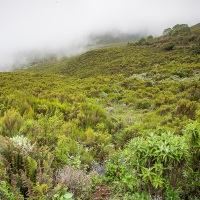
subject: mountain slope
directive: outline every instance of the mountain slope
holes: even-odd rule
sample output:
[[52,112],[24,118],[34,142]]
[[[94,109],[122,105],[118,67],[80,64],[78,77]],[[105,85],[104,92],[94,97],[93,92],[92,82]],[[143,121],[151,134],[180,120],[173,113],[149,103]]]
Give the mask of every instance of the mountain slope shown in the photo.
[[[168,63],[173,62],[178,64],[187,63],[199,63],[199,55],[195,52],[194,47],[197,43],[199,26],[198,24],[192,27],[191,26],[191,31],[186,34],[181,35],[169,36],[164,36],[154,39],[149,37],[140,41],[136,44],[132,43],[128,43],[128,45],[105,48],[101,48],[94,50],[89,51],[80,55],[70,58],[64,58],[60,60],[51,60],[32,66],[27,69],[29,71],[55,73],[82,78],[87,77],[102,75],[109,75],[122,74],[126,76],[129,76],[135,73],[143,73],[151,70],[153,66],[157,65],[162,66]],[[167,43],[171,43],[169,42],[174,42],[175,48],[171,51],[167,51],[164,49]]]
[[28,68],[28,71],[55,73],[82,78],[87,77],[102,75],[108,75],[123,74],[127,76],[131,75],[135,73],[143,73],[149,71],[156,65],[162,66],[171,62],[178,63],[178,64],[185,63],[199,63],[200,59],[198,55],[194,54],[190,48],[178,48],[172,51],[163,51],[161,47],[131,46],[125,46],[121,47],[115,47],[103,49],[93,50],[72,58],[59,60],[50,61]]
[[[93,50],[72,58],[58,60],[52,59],[17,72],[0,73],[0,157],[1,161],[0,176],[0,196],[4,199],[24,199],[57,199],[73,196],[76,199],[86,200],[95,197],[106,198],[111,195],[111,199],[150,199],[150,197],[157,199],[199,199],[200,165],[200,56],[198,50],[197,35],[189,42],[182,42],[191,37],[190,33],[185,35],[165,36],[153,39],[152,37],[144,38],[136,43],[128,43],[127,45]],[[97,186],[96,193],[92,194]]]

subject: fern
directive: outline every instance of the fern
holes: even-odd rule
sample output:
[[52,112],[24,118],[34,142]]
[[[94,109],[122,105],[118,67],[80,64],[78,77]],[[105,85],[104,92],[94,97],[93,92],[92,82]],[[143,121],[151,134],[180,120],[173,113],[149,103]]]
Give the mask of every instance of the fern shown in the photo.
[[28,156],[26,160],[26,162],[25,169],[28,175],[28,176],[30,179],[31,180],[34,182],[36,182],[36,177],[37,163],[34,159],[29,156]]
[[36,182],[37,182],[41,183],[42,181],[42,168],[41,167],[40,160],[38,160],[38,166],[36,174]]

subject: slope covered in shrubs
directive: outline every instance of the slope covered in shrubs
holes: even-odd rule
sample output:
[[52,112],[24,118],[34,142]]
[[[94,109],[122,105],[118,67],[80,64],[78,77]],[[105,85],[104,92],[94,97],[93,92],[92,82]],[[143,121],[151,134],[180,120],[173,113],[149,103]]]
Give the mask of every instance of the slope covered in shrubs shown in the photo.
[[[51,60],[22,71],[6,73],[0,73],[0,180],[0,199],[92,199],[96,187],[109,189],[110,199],[199,199],[200,153],[200,56],[195,49],[196,39],[183,46],[177,43],[179,35],[156,38],[147,37],[144,44],[139,43],[122,46],[93,50],[72,58],[59,60]],[[168,42],[175,42],[175,46],[169,50],[164,48],[161,42],[164,38]],[[189,37],[185,35],[180,37]]]

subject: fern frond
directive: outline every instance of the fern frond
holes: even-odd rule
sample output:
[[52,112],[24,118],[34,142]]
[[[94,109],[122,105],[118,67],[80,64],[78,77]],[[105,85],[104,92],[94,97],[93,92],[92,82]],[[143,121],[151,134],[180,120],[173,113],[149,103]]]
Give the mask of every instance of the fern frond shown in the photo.
[[41,183],[42,181],[42,168],[41,167],[40,160],[38,160],[38,166],[36,174],[36,182],[37,182]]
[[33,180],[34,184],[36,181],[36,177],[37,163],[34,159],[29,156],[28,156],[24,158],[23,167],[26,173],[32,182]]
[[30,178],[28,178],[27,174],[22,170],[20,170],[20,175],[22,182],[22,186],[25,190],[25,193],[27,197],[31,196],[32,194],[33,185],[34,185],[32,181],[31,182]]

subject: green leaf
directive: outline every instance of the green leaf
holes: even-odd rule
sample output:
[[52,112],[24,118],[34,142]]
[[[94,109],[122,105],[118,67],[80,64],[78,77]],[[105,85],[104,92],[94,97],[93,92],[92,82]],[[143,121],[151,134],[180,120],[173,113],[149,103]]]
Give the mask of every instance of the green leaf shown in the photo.
[[55,198],[59,197],[59,194],[55,194],[54,196]]
[[72,198],[73,194],[71,193],[67,193],[62,196],[66,199]]

